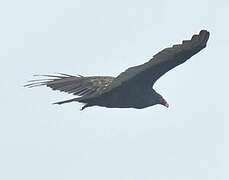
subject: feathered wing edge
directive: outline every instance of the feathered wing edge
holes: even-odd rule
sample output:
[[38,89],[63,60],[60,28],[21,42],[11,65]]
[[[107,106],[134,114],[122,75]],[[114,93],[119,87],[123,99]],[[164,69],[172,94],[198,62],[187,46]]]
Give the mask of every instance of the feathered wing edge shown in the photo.
[[150,68],[149,75],[151,72],[153,78],[151,80],[151,87],[159,78],[170,70],[181,64],[185,62],[194,55],[196,54],[206,47],[210,34],[207,30],[202,30],[197,34],[193,35],[191,39],[189,40],[183,40],[181,44],[177,44],[165,49],[154,55],[152,59],[146,63],[150,66],[149,70]]
[[82,108],[81,110],[85,109],[85,108],[90,106],[89,104],[79,101],[86,97],[90,97],[96,95],[100,93],[106,88],[107,88],[114,79],[114,77],[108,76],[97,76],[85,77],[80,75],[76,76],[69,75],[67,74],[59,73],[56,75],[34,75],[34,76],[43,77],[47,78],[45,79],[30,80],[28,84],[24,86],[30,88],[41,86],[45,86],[49,87],[54,90],[57,90],[80,96],[80,97],[75,98],[58,102],[52,103],[55,104],[59,104],[59,105],[70,102],[77,101],[85,104]]
[[[60,73],[56,73],[59,75],[39,75],[37,74],[32,76],[37,77],[45,77],[45,79],[37,79],[28,81],[28,84],[24,85],[24,87],[33,88],[33,87],[42,86],[48,86],[50,82],[55,82],[56,80],[60,80],[71,77],[76,77],[78,76],[74,76],[66,74]],[[79,75],[78,75],[80,77],[84,77]]]
[[204,48],[205,48],[210,35],[207,30],[201,30],[199,33],[192,36],[191,40],[185,40],[180,44],[175,45],[171,47],[165,49],[156,54],[147,62],[143,64],[137,66],[131,67],[126,70],[118,75],[117,77],[112,83],[105,91],[104,93],[109,92],[113,90],[122,86],[126,88],[132,88],[136,86],[136,83],[141,83],[142,87],[146,86],[151,88],[158,79],[164,74],[175,67],[183,63],[192,56],[197,53]]
[[[32,88],[34,87],[45,86],[49,87],[54,90],[57,90],[64,91],[62,88],[70,85],[68,84],[72,82],[69,80],[69,78],[76,79],[84,77],[80,75],[76,76],[74,76],[62,73],[57,73],[57,75],[33,75],[36,77],[46,77],[45,79],[41,79],[31,80],[27,82],[29,83],[23,86],[25,87]],[[56,104],[60,105],[65,103],[74,102],[72,101],[77,101],[77,98],[75,98],[71,99],[57,102],[52,103],[55,104]],[[68,78],[68,81],[64,82],[64,80],[67,80]],[[83,110],[83,106],[82,109],[80,110]]]

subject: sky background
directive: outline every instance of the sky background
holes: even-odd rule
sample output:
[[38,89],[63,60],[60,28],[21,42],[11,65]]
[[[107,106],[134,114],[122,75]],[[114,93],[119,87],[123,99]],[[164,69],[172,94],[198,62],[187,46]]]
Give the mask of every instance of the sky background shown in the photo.
[[[194,0],[190,1],[178,0],[163,0],[159,1],[141,0],[114,1],[98,0],[42,0],[38,1],[22,0],[9,0],[0,2],[0,112],[0,179],[9,180],[21,179],[26,180],[93,180],[217,180],[229,180],[229,123],[228,106],[229,94],[228,75],[229,25],[228,21],[229,13],[229,0]],[[60,106],[51,103],[73,97],[44,87],[31,89],[22,87],[27,81],[33,79],[33,74],[49,74],[60,72],[75,75],[109,75],[116,76],[128,67],[144,63],[160,50],[178,43],[185,39],[190,39],[192,35],[198,33],[202,29],[206,29],[211,32],[207,47],[184,64],[172,70],[161,78],[155,85],[155,89],[167,100],[170,105],[168,109],[159,105],[140,110],[134,109],[111,109],[99,107],[95,107],[80,111],[81,105],[77,103],[72,103]]]

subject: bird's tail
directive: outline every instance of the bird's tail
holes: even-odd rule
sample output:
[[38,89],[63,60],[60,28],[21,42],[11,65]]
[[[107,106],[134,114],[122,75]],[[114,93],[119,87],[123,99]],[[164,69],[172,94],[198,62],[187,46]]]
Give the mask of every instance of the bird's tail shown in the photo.
[[[60,105],[66,103],[73,102],[74,101],[78,101],[81,99],[79,98],[72,98],[74,99],[64,100],[66,101],[61,101],[53,103],[53,104],[57,104]],[[88,107],[92,106],[92,104],[85,103],[81,102],[85,105],[80,109],[83,110]]]
[[66,101],[61,101],[53,103],[53,104],[57,104],[60,105],[66,103],[73,102],[74,101],[78,101],[79,98],[72,98],[74,99],[64,100]]

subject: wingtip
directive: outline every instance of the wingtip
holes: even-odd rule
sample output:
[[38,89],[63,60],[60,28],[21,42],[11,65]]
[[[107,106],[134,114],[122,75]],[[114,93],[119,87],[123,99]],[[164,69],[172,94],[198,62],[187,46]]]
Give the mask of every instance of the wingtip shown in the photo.
[[200,35],[202,33],[209,33],[208,30],[206,30],[204,29],[200,31]]
[[202,44],[205,44],[205,47],[210,35],[209,31],[205,30],[201,30],[199,34],[199,36],[203,39],[201,40],[205,43]]
[[199,34],[200,35],[204,35],[209,37],[210,33],[208,30],[201,30]]

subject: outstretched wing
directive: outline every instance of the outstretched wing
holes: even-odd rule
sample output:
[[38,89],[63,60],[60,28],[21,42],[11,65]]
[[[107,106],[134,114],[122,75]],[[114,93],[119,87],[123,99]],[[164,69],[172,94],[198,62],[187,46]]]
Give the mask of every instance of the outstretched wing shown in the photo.
[[167,48],[155,55],[153,57],[151,60],[141,65],[129,68],[124,72],[119,75],[111,84],[107,90],[103,93],[111,91],[117,88],[124,88],[132,89],[135,87],[152,87],[155,82],[159,78],[164,74],[173,68],[183,63],[201,50],[206,47],[207,42],[209,37],[209,32],[205,30],[201,30],[199,34],[192,36],[191,40],[186,40],[181,43],[183,44],[174,45],[173,47]]
[[93,76],[89,77],[79,76],[75,76],[65,74],[61,74],[57,75],[34,75],[36,76],[40,76],[48,78],[49,79],[44,79],[32,80],[28,82],[30,83],[24,86],[29,88],[39,86],[45,86],[49,87],[54,90],[57,90],[69,93],[75,95],[82,96],[82,97],[100,94],[103,90],[107,88],[114,79],[114,77],[106,76]]

